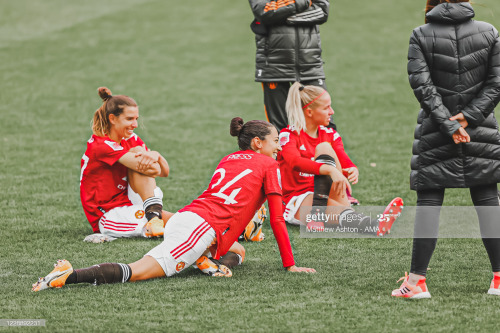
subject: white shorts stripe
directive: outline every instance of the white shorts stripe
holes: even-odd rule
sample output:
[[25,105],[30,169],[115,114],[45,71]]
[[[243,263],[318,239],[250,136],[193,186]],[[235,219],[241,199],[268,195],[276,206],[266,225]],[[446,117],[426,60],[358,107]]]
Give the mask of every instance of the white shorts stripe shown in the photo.
[[206,231],[211,228],[209,224],[205,221],[199,226],[199,227],[195,229],[186,242],[185,242],[171,252],[172,256],[176,259],[177,259],[183,254],[190,249],[192,249],[197,242]]
[[133,205],[131,206],[124,206],[115,208],[105,213],[101,218],[99,222],[100,232],[105,235],[118,238],[119,237],[137,237],[143,236],[143,228],[147,221],[144,215],[144,211],[142,206]]
[[139,223],[134,223],[120,222],[109,220],[103,218],[102,220],[103,224],[113,224],[117,226],[134,226],[134,227]]
[[209,225],[199,232],[195,240],[187,244],[186,245],[181,251],[181,252],[175,255],[174,258],[177,259],[190,250],[193,249],[196,244],[199,240],[211,227]]
[[177,252],[179,249],[181,247],[186,243],[190,241],[194,234],[197,233],[198,230],[202,228],[206,225],[206,221],[204,221],[199,224],[191,234],[187,240],[188,241],[186,241],[175,248],[170,252],[174,255],[175,253],[173,252]]
[[161,266],[166,276],[171,276],[180,272],[195,263],[195,262],[213,242],[216,236],[214,229],[200,216],[192,212],[185,211],[176,213],[168,222],[165,227],[164,241],[146,254],[154,258]]

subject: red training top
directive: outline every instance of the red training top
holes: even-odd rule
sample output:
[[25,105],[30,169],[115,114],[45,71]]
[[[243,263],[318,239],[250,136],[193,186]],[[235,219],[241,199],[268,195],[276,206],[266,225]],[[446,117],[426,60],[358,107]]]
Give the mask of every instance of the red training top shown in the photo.
[[297,196],[309,191],[314,191],[314,175],[319,175],[319,169],[322,164],[314,161],[315,151],[317,145],[323,142],[329,142],[332,146],[340,162],[342,168],[356,167],[345,151],[342,140],[338,132],[333,129],[322,126],[318,126],[318,138],[313,138],[302,130],[299,135],[292,125],[289,125],[280,132],[280,142],[282,149],[278,154],[277,160],[282,174],[283,199],[286,206],[292,197]]
[[[197,214],[207,221],[216,232],[217,242],[217,250],[215,260],[226,254],[229,249],[243,231],[256,212],[268,197],[270,208],[270,218],[271,226],[279,247],[284,268],[295,264],[285,223],[282,215],[280,175],[278,164],[274,159],[250,150],[234,152],[223,158],[215,171],[207,190],[203,193],[189,205],[178,211],[189,211]],[[275,196],[279,200],[274,200]]]
[[147,149],[143,141],[134,133],[130,138],[121,140],[120,144],[112,140],[108,136],[102,137],[94,135],[87,141],[87,148],[81,160],[80,195],[83,209],[88,220],[92,227],[94,232],[99,232],[98,222],[104,213],[114,208],[124,206],[128,206],[132,205],[128,197],[128,171],[127,167],[117,161],[134,146],[142,146]]

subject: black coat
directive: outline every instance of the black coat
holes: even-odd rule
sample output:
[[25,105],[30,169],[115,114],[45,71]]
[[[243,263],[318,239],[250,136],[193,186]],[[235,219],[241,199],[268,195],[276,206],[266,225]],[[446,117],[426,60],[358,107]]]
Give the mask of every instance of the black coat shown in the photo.
[[256,45],[256,67],[255,80],[259,82],[273,82],[284,81],[288,82],[318,79],[324,79],[323,61],[321,57],[322,50],[319,29],[318,25],[327,21],[329,10],[329,0],[298,0],[289,2],[272,0],[249,0],[250,5],[257,23],[253,23]]
[[[500,99],[500,41],[498,31],[488,23],[472,20],[474,13],[470,3],[442,3],[426,14],[429,23],[414,29],[410,41],[408,57],[408,71],[410,84],[421,107],[414,135],[410,182],[411,189],[416,190],[470,187],[500,182],[500,136],[494,110]],[[450,117],[462,112],[470,125],[465,129],[472,139],[470,143],[455,144],[451,136],[461,125],[456,121],[449,121]]]

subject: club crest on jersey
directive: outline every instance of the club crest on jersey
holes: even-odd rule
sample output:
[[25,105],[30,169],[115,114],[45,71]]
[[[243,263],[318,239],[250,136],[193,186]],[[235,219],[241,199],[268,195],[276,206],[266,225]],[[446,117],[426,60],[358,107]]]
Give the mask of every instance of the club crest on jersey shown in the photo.
[[135,215],[136,219],[142,219],[144,217],[145,213],[143,210],[140,210],[136,211]]
[[118,143],[113,141],[105,140],[104,142],[115,151],[119,151],[124,149],[123,147],[118,144]]
[[179,272],[185,268],[185,262],[180,262],[178,263],[177,263],[176,267],[176,271]]
[[290,138],[289,140],[290,133],[288,132],[282,132],[284,133],[280,133],[279,138],[279,142],[281,146],[287,145],[286,144],[289,142]]

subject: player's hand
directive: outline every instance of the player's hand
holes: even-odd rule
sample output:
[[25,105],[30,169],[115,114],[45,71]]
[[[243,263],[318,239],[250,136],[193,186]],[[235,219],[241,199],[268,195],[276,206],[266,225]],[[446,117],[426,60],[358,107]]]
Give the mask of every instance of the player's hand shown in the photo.
[[332,187],[331,187],[335,194],[340,195],[338,196],[345,197],[347,188],[351,194],[352,192],[351,186],[348,180],[338,169],[334,168],[330,174],[331,179],[332,177]]
[[452,139],[453,139],[455,144],[464,143],[470,142],[470,137],[463,127],[461,127],[452,135]]
[[352,168],[348,168],[342,169],[345,176],[346,174],[347,176],[347,178],[349,182],[353,184],[357,184],[358,183],[359,173],[358,169],[355,167],[350,167]]
[[294,265],[293,266],[287,267],[287,271],[291,272],[295,272],[312,273],[316,273],[316,270],[312,268],[300,267],[298,267]]
[[137,168],[139,172],[143,172],[150,168],[153,163],[158,162],[160,155],[158,152],[154,151],[145,151],[143,152],[137,152],[135,156],[140,158],[138,162],[138,164]]
[[466,128],[468,126],[468,122],[465,118],[463,114],[464,113],[458,113],[458,114],[449,118],[449,120],[453,121],[456,120],[459,122],[462,127],[462,128]]

